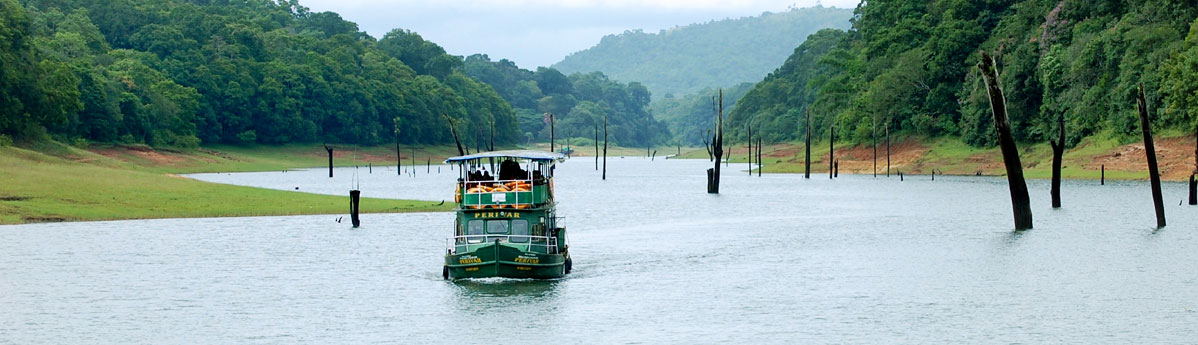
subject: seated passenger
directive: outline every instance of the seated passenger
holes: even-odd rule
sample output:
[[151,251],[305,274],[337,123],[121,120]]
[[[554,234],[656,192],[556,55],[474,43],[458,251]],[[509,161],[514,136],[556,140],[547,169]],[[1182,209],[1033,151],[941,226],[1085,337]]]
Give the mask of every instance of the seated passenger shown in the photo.
[[509,159],[504,161],[500,164],[499,179],[503,181],[527,179],[527,173],[520,167],[519,163]]

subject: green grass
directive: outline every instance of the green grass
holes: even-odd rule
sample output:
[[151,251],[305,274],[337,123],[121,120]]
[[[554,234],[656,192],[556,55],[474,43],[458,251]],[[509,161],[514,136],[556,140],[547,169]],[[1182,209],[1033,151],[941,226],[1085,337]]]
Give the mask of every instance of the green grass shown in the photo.
[[[0,199],[0,224],[51,221],[78,221],[159,218],[248,216],[346,213],[348,206],[347,197],[322,195],[208,183],[157,172],[163,167],[138,165],[96,155],[86,151],[60,146],[50,150],[53,155],[16,147],[0,147]],[[395,212],[446,211],[453,205],[436,202],[363,198],[361,202],[362,213]],[[253,155],[254,161],[235,161],[224,166],[252,169],[273,164],[289,165],[297,162],[281,158],[270,158],[269,154]],[[197,164],[192,168],[203,168]]]
[[[328,166],[327,153],[320,144],[291,144],[279,146],[211,146],[198,149],[176,150],[159,149],[151,152],[131,150],[126,147],[93,147],[92,150],[106,154],[120,161],[128,162],[131,168],[143,171],[163,173],[195,173],[267,171]],[[339,167],[371,164],[381,166],[392,166],[396,164],[395,150],[393,146],[364,147],[345,145],[334,145],[334,165]],[[448,146],[401,146],[403,165],[407,166],[414,163],[422,166],[429,163],[436,164],[442,162],[447,157],[456,155],[456,148]]]

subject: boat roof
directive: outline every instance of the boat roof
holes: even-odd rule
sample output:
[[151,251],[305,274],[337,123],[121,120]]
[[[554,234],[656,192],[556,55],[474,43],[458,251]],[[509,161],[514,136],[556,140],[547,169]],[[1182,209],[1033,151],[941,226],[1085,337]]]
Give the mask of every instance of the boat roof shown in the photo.
[[563,161],[566,156],[560,153],[529,150],[504,150],[498,151],[481,152],[473,154],[448,158],[444,163],[458,162],[486,158],[508,158],[527,159],[535,161]]

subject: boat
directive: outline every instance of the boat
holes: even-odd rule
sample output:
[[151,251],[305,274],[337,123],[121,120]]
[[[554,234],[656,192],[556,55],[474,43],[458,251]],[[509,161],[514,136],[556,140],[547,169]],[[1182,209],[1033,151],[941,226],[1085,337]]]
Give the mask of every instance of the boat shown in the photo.
[[442,278],[451,279],[500,277],[511,278],[551,279],[564,277],[572,268],[565,228],[559,225],[553,186],[554,165],[566,159],[562,153],[522,150],[484,152],[448,158],[445,163],[459,165],[459,176],[455,189],[455,215],[454,236],[446,240],[446,251]]

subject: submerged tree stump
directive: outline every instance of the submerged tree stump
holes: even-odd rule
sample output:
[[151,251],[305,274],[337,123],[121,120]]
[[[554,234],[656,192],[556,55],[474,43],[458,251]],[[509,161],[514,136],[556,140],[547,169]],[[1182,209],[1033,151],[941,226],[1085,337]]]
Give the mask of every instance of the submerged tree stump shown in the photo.
[[608,145],[608,137],[607,122],[608,118],[605,114],[603,126],[603,149],[602,156],[603,154],[602,163],[602,180],[606,180],[606,161]]
[[350,190],[350,212],[352,224],[353,227],[356,228],[360,226],[359,212],[360,190]]
[[1142,131],[1144,139],[1145,151],[1150,177],[1152,193],[1158,228],[1166,226],[1162,192],[1160,183],[1160,179],[1152,133],[1142,83],[1138,88],[1137,102]]
[[715,163],[713,169],[709,170],[708,179],[708,193],[715,194],[719,194],[720,168],[720,161],[723,157],[724,151],[722,119],[722,89],[720,89],[718,95],[717,112],[716,110],[714,137],[712,138],[713,154],[715,158]]
[[1010,128],[1005,105],[1005,97],[1000,85],[993,59],[987,53],[981,52],[982,59],[978,66],[985,82],[994,117],[994,124],[997,132],[1004,163],[1007,173],[1012,204],[1014,221],[1016,230],[1024,230],[1033,228],[1033,220],[1026,182],[1024,178],[1018,150]]
[[327,144],[321,144],[323,145],[328,154],[328,174],[329,178],[333,178],[333,155],[334,149],[331,147],[327,146]]
[[835,162],[834,153],[835,131],[835,126],[830,126],[830,141],[829,145],[830,149],[829,156],[829,178],[832,179],[834,178],[835,168],[834,166]]
[[1063,115],[1058,117],[1058,124],[1059,130],[1057,139],[1049,142],[1053,151],[1052,174],[1051,187],[1050,191],[1052,204],[1052,208],[1061,208],[1061,203],[1060,192],[1062,163],[1065,144],[1065,132]]
[[1195,174],[1198,174],[1198,125],[1195,128],[1195,137],[1196,141],[1195,152],[1195,167],[1194,174],[1192,174],[1190,178],[1189,191],[1189,205],[1198,205],[1198,184],[1196,184],[1195,179],[1196,179]]
[[805,113],[806,125],[805,144],[804,179],[810,179],[811,149],[811,122],[809,108],[805,108]]

